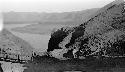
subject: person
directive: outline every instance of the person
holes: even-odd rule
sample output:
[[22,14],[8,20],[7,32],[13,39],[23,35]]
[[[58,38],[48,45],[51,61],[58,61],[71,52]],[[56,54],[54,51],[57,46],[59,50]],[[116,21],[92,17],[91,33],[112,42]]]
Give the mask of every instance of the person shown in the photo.
[[73,54],[74,58],[77,58],[77,52],[80,50],[77,48],[75,49],[73,49]]

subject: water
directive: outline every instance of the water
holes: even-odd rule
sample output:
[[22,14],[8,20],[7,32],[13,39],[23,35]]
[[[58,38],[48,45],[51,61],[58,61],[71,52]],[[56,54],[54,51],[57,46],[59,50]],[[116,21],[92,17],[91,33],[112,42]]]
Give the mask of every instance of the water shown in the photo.
[[11,25],[7,24],[9,25],[4,25],[4,27],[10,31],[15,35],[25,40],[31,44],[34,49],[35,47],[35,50],[38,50],[42,52],[46,51],[47,47],[48,49],[48,44],[50,37],[50,35],[45,34],[41,35],[43,34],[36,34],[26,33],[22,33],[10,30],[13,29],[11,28],[22,27],[30,24],[9,24]]
[[[15,35],[21,38],[26,41],[30,44],[31,44],[32,47],[37,51],[43,52],[47,50],[49,40],[50,36],[51,35],[46,35],[48,34],[44,35],[36,34],[26,33],[22,33],[10,30],[13,28],[20,27],[22,27],[30,24],[9,24],[11,25],[7,24],[9,25],[4,25],[4,29],[5,28]],[[23,64],[15,63],[1,61],[0,63],[2,63],[2,68],[4,71],[5,72],[13,72],[11,71],[16,72],[21,72],[25,71],[23,70],[27,68],[23,67]]]

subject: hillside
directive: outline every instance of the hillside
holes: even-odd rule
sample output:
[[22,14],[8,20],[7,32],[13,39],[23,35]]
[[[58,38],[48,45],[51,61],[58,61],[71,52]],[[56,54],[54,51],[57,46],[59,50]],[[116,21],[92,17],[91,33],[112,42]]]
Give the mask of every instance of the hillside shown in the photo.
[[77,24],[82,23],[82,21],[86,21],[89,17],[89,16],[94,13],[99,9],[97,8],[93,9],[91,9],[80,11],[69,12],[55,13],[44,13],[30,12],[7,12],[3,13],[4,23],[7,24],[12,24],[27,23],[36,23],[40,24],[38,23],[43,24],[74,24],[72,23]]
[[[26,66],[30,68],[24,71],[25,72],[36,72],[34,71],[41,72],[86,72],[125,72],[125,47],[125,34],[124,29],[125,15],[124,4],[123,0],[117,0],[105,6],[95,13],[96,14],[91,15],[89,20],[78,26],[74,27],[63,27],[59,29],[58,29],[51,33],[51,37],[49,41],[48,46],[47,53],[50,55],[48,56],[39,56],[35,57],[33,62],[31,62]],[[98,58],[93,58],[96,56]],[[74,56],[73,54],[74,52]]]
[[[98,10],[95,14],[91,15],[89,20],[78,26],[74,27],[64,28],[66,27],[56,30],[58,31],[53,32],[50,39],[48,47],[48,50],[47,50],[51,55],[56,57],[61,56],[60,59],[63,56],[67,58],[74,58],[74,55],[71,53],[74,52],[76,58],[85,57],[88,55],[102,55],[109,56],[122,55],[122,57],[125,53],[125,48],[124,50],[125,44],[125,26],[124,28],[125,18],[124,1],[122,0],[116,0],[109,4]],[[55,53],[60,53],[57,55],[55,55]]]
[[32,55],[32,51],[33,49],[30,44],[18,37],[12,34],[12,33],[5,29],[4,28],[0,34],[0,50],[2,54],[0,55],[4,54],[8,54],[9,55],[5,57],[9,57],[14,59],[16,59],[12,57],[14,57],[18,58],[15,56],[19,55],[21,60],[21,56],[23,59],[23,57],[29,60]]

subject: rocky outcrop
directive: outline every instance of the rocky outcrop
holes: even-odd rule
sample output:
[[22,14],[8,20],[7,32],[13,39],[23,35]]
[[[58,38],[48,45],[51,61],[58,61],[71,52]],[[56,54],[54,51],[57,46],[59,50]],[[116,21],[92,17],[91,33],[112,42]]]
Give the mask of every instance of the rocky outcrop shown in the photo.
[[[70,57],[72,58],[73,56],[72,52],[74,51],[75,52],[74,50],[79,50],[75,53],[79,59],[80,56],[84,56],[97,55],[124,55],[125,51],[125,32],[125,26],[124,28],[125,18],[124,1],[120,0],[117,0],[105,6],[99,10],[94,14],[93,14],[89,20],[78,26],[74,27],[67,31],[62,30],[58,30],[52,34],[51,38],[49,42],[49,45],[52,45],[53,43],[53,46],[49,46],[48,49],[52,49],[50,50],[52,51],[56,49],[68,49],[67,53],[68,54],[64,53],[64,56],[69,58],[68,53],[72,54],[71,55]],[[55,40],[52,40],[53,39]]]
[[[72,32],[73,28],[68,27],[64,27],[60,29],[59,29],[51,34],[51,38],[50,38],[47,51],[49,52],[54,50],[55,49],[62,49],[62,47],[65,46],[61,43],[59,42],[62,42],[65,37],[69,35],[70,32]],[[64,42],[63,41],[63,43],[64,43]]]
[[0,52],[1,54],[2,52],[1,57],[3,53],[4,54],[7,54],[6,57],[13,58],[14,57],[18,58],[18,54],[20,58],[21,59],[26,60],[24,58],[28,59],[29,60],[30,59],[32,55],[32,51],[33,49],[30,44],[18,37],[12,34],[12,33],[5,29],[4,28],[0,34]]

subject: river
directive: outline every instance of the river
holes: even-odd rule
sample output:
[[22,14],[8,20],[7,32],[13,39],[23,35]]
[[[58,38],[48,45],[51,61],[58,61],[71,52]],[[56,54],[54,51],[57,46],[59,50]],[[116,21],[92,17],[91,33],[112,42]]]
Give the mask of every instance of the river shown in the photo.
[[21,33],[19,32],[10,30],[13,28],[20,27],[22,27],[30,24],[7,24],[3,26],[10,31],[10,32],[19,37],[26,41],[30,44],[31,44],[32,47],[36,49],[35,50],[41,51],[42,52],[46,51],[48,47],[48,43],[50,38],[50,35],[45,34],[41,35],[43,34],[37,34],[25,33]]
[[[47,35],[36,34],[26,33],[22,33],[15,31],[10,30],[13,28],[20,27],[22,27],[30,24],[6,24],[5,26],[4,24],[4,28],[5,28],[15,35],[16,36],[17,36],[28,42],[30,44],[31,44],[32,47],[36,50],[41,52],[45,52],[46,51],[48,47],[48,43],[49,41],[50,35],[45,34]],[[0,63],[3,65],[1,65],[4,72],[23,72],[25,68],[26,69],[27,68],[22,66],[24,65],[22,64],[17,63],[7,62],[1,61]]]

